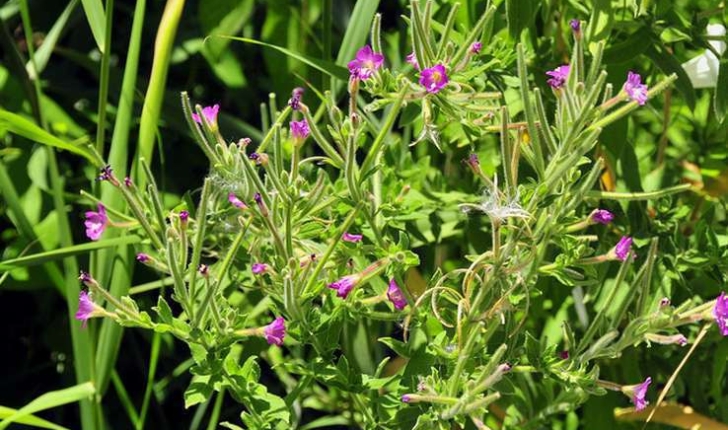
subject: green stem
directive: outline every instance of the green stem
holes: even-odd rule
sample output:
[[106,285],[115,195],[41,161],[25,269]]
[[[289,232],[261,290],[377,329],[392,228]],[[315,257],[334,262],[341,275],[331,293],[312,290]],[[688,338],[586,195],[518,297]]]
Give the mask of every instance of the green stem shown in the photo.
[[593,190],[585,193],[585,197],[596,199],[616,200],[629,201],[652,200],[670,195],[680,193],[691,189],[692,185],[687,183],[659,190],[647,192],[619,192],[599,191]]

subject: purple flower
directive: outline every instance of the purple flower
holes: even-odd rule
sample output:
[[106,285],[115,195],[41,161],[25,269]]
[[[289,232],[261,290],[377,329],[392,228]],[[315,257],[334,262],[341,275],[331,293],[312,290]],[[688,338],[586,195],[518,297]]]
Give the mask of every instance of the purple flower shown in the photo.
[[[202,108],[202,113],[207,121],[211,125],[217,125],[217,118],[219,110],[219,105],[215,104],[214,106],[207,106]],[[202,124],[202,121],[200,117],[197,113],[193,113],[192,117],[195,122]]]
[[124,183],[126,187],[131,188],[133,185],[132,179],[128,176],[127,175],[124,179]]
[[299,142],[304,140],[308,137],[310,133],[310,129],[306,119],[299,121],[290,121],[290,132],[292,137]]
[[200,264],[198,267],[198,273],[200,273],[200,275],[206,278],[209,276],[209,266],[205,264]]
[[300,102],[303,94],[304,92],[304,88],[300,87],[296,87],[292,92],[292,96],[288,103],[291,108],[295,111],[299,110],[300,106]]
[[149,262],[151,258],[148,254],[144,253],[138,253],[136,256],[136,260],[139,262],[144,264],[145,263]]
[[614,248],[614,252],[617,258],[622,261],[625,261],[631,249],[632,244],[633,240],[630,236],[623,236],[619,241]]
[[281,346],[286,333],[285,321],[283,317],[277,317],[273,322],[266,326],[263,330],[266,340],[270,345],[274,345]]
[[392,278],[389,283],[387,294],[388,299],[393,303],[395,309],[400,310],[404,309],[407,305],[407,301],[403,294],[401,290],[394,279]]
[[420,68],[416,56],[417,55],[413,52],[406,56],[405,61],[410,64],[416,69],[419,70]]
[[590,222],[595,223],[606,225],[610,223],[614,219],[614,215],[610,211],[602,209],[595,209],[590,215]]
[[438,64],[430,68],[426,68],[420,72],[420,76],[419,83],[424,86],[427,92],[432,93],[438,93],[449,81],[445,66],[441,64]]
[[95,316],[100,315],[99,310],[99,306],[94,303],[89,294],[85,291],[81,291],[79,297],[79,301],[78,310],[75,315],[75,319],[82,321],[82,327],[85,328],[87,324],[87,320]]
[[100,174],[97,179],[100,181],[108,181],[112,180],[113,176],[113,170],[110,165],[106,165],[100,169]]
[[581,31],[581,24],[580,20],[576,19],[573,19],[569,21],[569,24],[573,32],[578,33]]
[[179,214],[180,221],[183,223],[187,223],[189,219],[189,212],[186,210],[181,210]]
[[401,401],[404,403],[410,403],[411,401],[411,396],[407,394],[405,394],[401,396]]
[[263,274],[267,271],[269,266],[267,264],[263,263],[254,263],[251,267],[251,272],[255,275]]
[[728,336],[728,297],[725,292],[721,292],[721,294],[717,297],[715,305],[713,309],[713,315],[719,328],[720,332],[722,336]]
[[349,62],[348,66],[351,76],[363,80],[369,79],[374,73],[377,70],[382,66],[384,59],[382,54],[373,52],[372,48],[368,45],[366,45],[357,52],[355,59]]
[[641,76],[637,73],[630,71],[629,70],[627,79],[623,87],[629,98],[634,101],[637,101],[639,105],[643,105],[647,102],[648,96],[647,92],[648,88],[647,85],[641,83]]
[[648,388],[651,383],[651,377],[647,377],[643,383],[639,384],[634,387],[631,399],[634,405],[636,411],[640,411],[644,409],[649,403],[645,399]]
[[569,351],[567,350],[563,350],[558,353],[559,358],[563,359],[561,360],[565,360],[569,359],[570,355]]
[[566,82],[568,78],[570,70],[570,66],[567,64],[558,67],[551,71],[546,72],[546,75],[551,77],[546,81],[552,88],[557,89],[562,88]]
[[478,54],[479,54],[482,48],[482,43],[478,41],[479,42],[474,42],[470,47],[469,53],[477,55]]
[[342,240],[348,242],[354,243],[362,241],[363,235],[359,234],[353,234],[346,232],[342,235]]
[[360,280],[360,275],[356,274],[352,275],[345,276],[327,286],[332,289],[337,290],[337,296],[345,299],[352,290]]
[[247,205],[243,202],[233,193],[229,193],[228,198],[228,200],[231,204],[237,208],[242,209],[246,209]]
[[661,307],[665,307],[669,305],[670,305],[671,302],[669,298],[665,297],[664,296],[661,300],[660,298],[659,306]]
[[98,240],[101,236],[109,223],[104,204],[98,203],[97,208],[99,212],[89,211],[85,212],[85,220],[84,224],[86,228],[86,234],[88,238],[94,241]]

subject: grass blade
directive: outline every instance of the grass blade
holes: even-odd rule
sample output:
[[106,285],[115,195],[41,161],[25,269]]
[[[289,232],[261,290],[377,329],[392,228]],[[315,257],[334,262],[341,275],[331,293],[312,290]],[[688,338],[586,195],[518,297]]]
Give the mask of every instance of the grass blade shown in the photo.
[[0,262],[0,271],[6,271],[15,269],[19,267],[25,267],[32,266],[49,262],[99,249],[141,242],[141,238],[134,236],[124,236],[116,238],[86,243],[20,257]]
[[348,80],[349,73],[347,69],[336,64],[298,53],[283,47],[267,43],[252,39],[242,37],[224,36],[212,36],[253,44],[259,45],[276,50],[288,56],[296,59],[334,78],[339,79],[344,81]]
[[60,149],[66,150],[75,154],[82,156],[94,164],[98,164],[95,158],[86,150],[80,145],[68,142],[56,137],[22,116],[4,110],[0,110],[0,130],[13,133],[35,142]]
[[34,59],[26,64],[26,70],[31,79],[36,79],[42,72],[45,68],[56,45],[72,13],[78,4],[78,0],[71,0],[54,24],[51,29],[46,35],[42,43],[35,53]]
[[37,412],[80,401],[91,397],[96,391],[94,385],[90,382],[86,382],[72,387],[43,394],[26,405],[7,418],[0,422],[0,430],[7,428],[8,426],[22,418]]
[[101,52],[104,53],[106,49],[105,42],[105,14],[101,0],[82,0],[82,4],[92,33],[98,47]]
[[[68,430],[67,428],[42,419],[31,414],[26,415],[26,416],[16,419],[15,423],[41,428],[55,430]],[[0,419],[9,417],[17,413],[18,410],[1,406],[0,407]]]

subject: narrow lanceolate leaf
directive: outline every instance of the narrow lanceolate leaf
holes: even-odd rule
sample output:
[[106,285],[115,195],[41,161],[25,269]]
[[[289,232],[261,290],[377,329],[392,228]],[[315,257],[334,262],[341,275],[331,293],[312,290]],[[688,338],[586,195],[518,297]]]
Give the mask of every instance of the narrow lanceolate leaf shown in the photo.
[[99,49],[102,53],[105,52],[105,29],[106,23],[105,14],[101,0],[82,0],[82,5],[94,38]]
[[355,55],[356,51],[364,45],[370,30],[372,21],[376,13],[380,0],[361,0],[356,2],[355,6],[346,29],[336,60],[336,64],[342,66],[348,63]]
[[21,267],[27,267],[45,263],[49,261],[59,260],[66,257],[86,253],[93,250],[141,242],[141,238],[132,235],[86,243],[58,249],[54,250],[7,260],[0,262],[0,272],[11,270]]
[[72,387],[60,390],[48,392],[35,399],[5,419],[0,424],[0,430],[5,429],[11,424],[34,413],[90,398],[96,391],[94,385],[90,382],[86,382]]
[[[153,156],[153,151],[166,85],[167,74],[171,58],[171,54],[180,18],[185,4],[185,0],[168,0],[158,29],[155,44],[154,57],[151,74],[142,112],[139,136],[139,158],[143,158],[151,164]],[[136,165],[135,170],[137,183],[141,186],[146,182],[143,175],[139,175],[141,166]]]
[[232,40],[264,46],[278,51],[286,55],[296,59],[332,77],[345,81],[348,79],[349,74],[346,68],[337,65],[328,61],[321,60],[289,50],[289,49],[259,41],[242,37],[222,36],[211,36],[214,37],[226,38]]
[[65,141],[47,132],[22,116],[4,110],[0,110],[0,131],[7,131],[18,135],[35,142],[65,150],[84,157],[88,160],[95,164],[95,160],[83,146]]
[[[15,420],[15,422],[19,424],[23,424],[34,427],[46,429],[59,430],[67,430],[67,428],[45,420],[30,414]],[[0,406],[0,420],[11,416],[18,412],[16,409]]]
[[51,29],[44,38],[42,43],[35,53],[34,57],[34,61],[29,61],[26,65],[26,69],[31,79],[37,79],[38,75],[44,70],[57,43],[66,25],[71,14],[75,10],[79,0],[71,0],[59,17]]
[[714,109],[717,120],[722,123],[725,119],[726,115],[728,112],[728,58],[723,58],[720,63],[717,84],[714,94]]

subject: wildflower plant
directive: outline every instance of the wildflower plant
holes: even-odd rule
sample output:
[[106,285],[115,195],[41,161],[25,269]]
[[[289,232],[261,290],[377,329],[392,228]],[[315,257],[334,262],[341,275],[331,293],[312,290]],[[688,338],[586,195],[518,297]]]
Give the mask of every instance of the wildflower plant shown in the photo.
[[[378,17],[374,22],[370,40],[348,64],[347,100],[340,104],[331,91],[320,95],[324,103],[317,112],[308,105],[315,97],[297,87],[280,111],[272,98],[270,127],[258,143],[246,138],[231,141],[218,122],[221,106],[201,107],[183,93],[181,114],[210,165],[195,206],[190,199],[175,207],[165,207],[153,175],[142,161],[144,188],[116,178],[111,168],[103,168],[100,178],[122,194],[133,217],[123,226],[145,237],[135,260],[169,279],[171,294],[158,294],[154,308],[143,309],[129,297],[117,298],[85,272],[77,317],[85,325],[91,317],[113,318],[120,324],[170,334],[187,345],[194,362],[184,404],[189,407],[209,400],[214,392],[228,392],[243,405],[239,423],[226,423],[229,428],[287,428],[300,423],[307,409],[341,418],[348,426],[374,429],[478,427],[497,419],[506,428],[545,427],[552,414],[566,412],[609,390],[625,392],[638,411],[649,405],[649,384],[668,375],[644,375],[640,385],[601,379],[600,362],[619,359],[626,350],[654,343],[667,348],[691,342],[679,329],[705,319],[726,335],[727,307],[724,293],[712,304],[661,307],[661,293],[652,282],[655,262],[659,257],[657,240],[626,230],[609,202],[624,196],[596,191],[605,164],[598,149],[604,128],[646,104],[676,79],[670,75],[648,88],[634,71],[624,83],[611,83],[601,66],[602,41],[587,55],[580,21],[572,21],[573,50],[571,60],[536,78],[547,81],[551,92],[533,89],[527,49],[518,44],[510,92],[518,101],[507,103],[502,91],[480,78],[496,66],[480,59],[494,46],[483,35],[495,17],[495,6],[488,7],[471,30],[450,39],[452,18],[436,27],[429,3],[410,3],[411,54],[396,62],[383,56]],[[426,221],[422,208],[446,207],[457,222],[478,222],[489,242],[463,252],[461,267],[442,268],[420,289],[414,288],[410,274],[422,264],[413,242],[439,240],[413,234],[407,223]],[[391,157],[428,142],[443,152],[467,146],[463,167],[484,194],[457,189],[415,196]],[[539,303],[544,278],[553,278],[563,287],[604,297],[581,326],[561,317],[557,338],[535,338],[528,311]],[[110,222],[103,202],[85,216],[88,238],[96,241]],[[362,353],[352,339],[358,330],[377,340],[391,355]],[[477,154],[487,139],[499,142],[493,171],[485,172]],[[627,197],[653,200],[686,190],[684,185]],[[405,116],[419,132],[418,138],[406,140],[397,128]],[[268,389],[261,374],[275,375],[285,391]],[[608,286],[603,277],[610,267],[616,273]],[[528,389],[537,380],[544,387]]]

